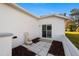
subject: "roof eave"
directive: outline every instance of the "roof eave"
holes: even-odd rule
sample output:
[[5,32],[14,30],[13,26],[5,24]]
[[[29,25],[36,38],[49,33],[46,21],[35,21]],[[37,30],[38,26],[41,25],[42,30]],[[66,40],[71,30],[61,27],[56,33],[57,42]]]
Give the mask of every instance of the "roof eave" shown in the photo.
[[59,15],[51,14],[53,15],[41,16],[40,19],[42,19],[52,17],[58,17],[66,20],[70,19],[68,20],[72,20],[72,19],[66,16]]
[[5,3],[5,4],[10,6],[21,11],[22,12],[27,14],[33,17],[39,19],[37,18],[41,18],[40,17],[32,14],[23,8],[14,3]]
[[53,14],[54,15],[49,15],[40,17],[32,14],[23,8],[14,3],[3,3],[10,6],[16,9],[21,11],[22,12],[27,14],[37,19],[41,19],[51,17],[55,16],[56,17],[62,18],[66,20],[68,19],[72,20],[71,19],[65,16]]

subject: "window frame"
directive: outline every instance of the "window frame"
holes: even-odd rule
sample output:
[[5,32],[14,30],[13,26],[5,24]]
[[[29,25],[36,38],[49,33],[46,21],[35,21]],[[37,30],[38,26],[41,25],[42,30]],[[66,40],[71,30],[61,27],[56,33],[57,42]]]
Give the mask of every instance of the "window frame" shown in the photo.
[[[52,38],[52,28],[52,24],[48,24],[43,24],[42,27],[42,37],[46,38]],[[44,30],[45,32],[46,30],[46,35],[44,37],[43,32]],[[47,29],[43,30],[43,26],[45,25],[47,27],[45,28]],[[51,37],[49,37],[47,32],[50,32],[51,33],[50,36]],[[51,26],[51,29],[50,30],[48,29],[47,28],[49,26]]]

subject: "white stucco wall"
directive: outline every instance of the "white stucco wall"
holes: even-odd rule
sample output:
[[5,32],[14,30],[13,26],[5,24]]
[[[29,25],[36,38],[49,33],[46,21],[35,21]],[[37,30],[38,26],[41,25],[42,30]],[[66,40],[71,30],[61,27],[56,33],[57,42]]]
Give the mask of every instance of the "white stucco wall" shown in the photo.
[[0,4],[0,33],[1,33],[5,32],[3,33],[7,32],[12,33],[15,35],[13,36],[18,36],[18,38],[13,40],[13,47],[17,46],[23,43],[24,39],[23,41],[23,36],[24,32],[29,32],[29,36],[31,39],[36,37],[40,36],[39,33],[38,19],[37,21],[36,19],[32,17],[27,14],[21,12],[16,9],[13,8],[4,4]]
[[12,45],[12,42],[11,37],[0,37],[0,56],[11,56],[12,54],[12,47],[11,49]]
[[[27,14],[23,13],[18,10],[4,4],[0,4],[0,33],[5,33],[5,32],[9,33],[13,33],[14,35],[15,36],[19,36],[17,37],[19,38],[15,39],[12,40],[13,44],[12,42],[12,47],[15,47],[21,45],[23,42],[24,44],[24,35],[23,37],[24,32],[28,32],[29,34],[30,39],[32,39],[36,37],[41,37],[42,36],[42,32],[41,34],[42,30],[41,32],[42,26],[40,25],[45,24],[52,24],[52,37],[58,35],[64,35],[64,31],[65,29],[64,24],[64,20],[60,18],[54,17],[46,18],[39,20],[38,20],[35,18],[34,18]],[[6,44],[6,39],[5,42]],[[1,45],[0,47],[1,49]]]
[[[39,20],[40,24],[40,29],[42,29],[42,25],[45,24],[52,24],[52,37],[55,36],[60,35],[64,35],[65,27],[64,23],[64,19],[56,17],[49,17],[47,18],[46,18]],[[42,36],[41,34],[43,33],[39,34]]]

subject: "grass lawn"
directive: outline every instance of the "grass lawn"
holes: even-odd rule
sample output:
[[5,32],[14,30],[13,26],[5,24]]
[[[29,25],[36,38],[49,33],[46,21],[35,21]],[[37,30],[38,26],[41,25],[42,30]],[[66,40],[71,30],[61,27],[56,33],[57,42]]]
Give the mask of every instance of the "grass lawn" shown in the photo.
[[79,32],[65,32],[65,34],[75,46],[79,49]]

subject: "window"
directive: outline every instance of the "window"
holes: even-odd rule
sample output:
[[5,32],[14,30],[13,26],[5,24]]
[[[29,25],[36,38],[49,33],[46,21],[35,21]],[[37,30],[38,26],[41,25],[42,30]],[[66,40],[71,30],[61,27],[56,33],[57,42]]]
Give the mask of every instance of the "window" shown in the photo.
[[52,25],[42,25],[42,37],[44,37],[51,38],[52,36]]
[[46,25],[42,25],[42,30],[46,30]]
[[51,25],[47,25],[47,30],[51,30]]

